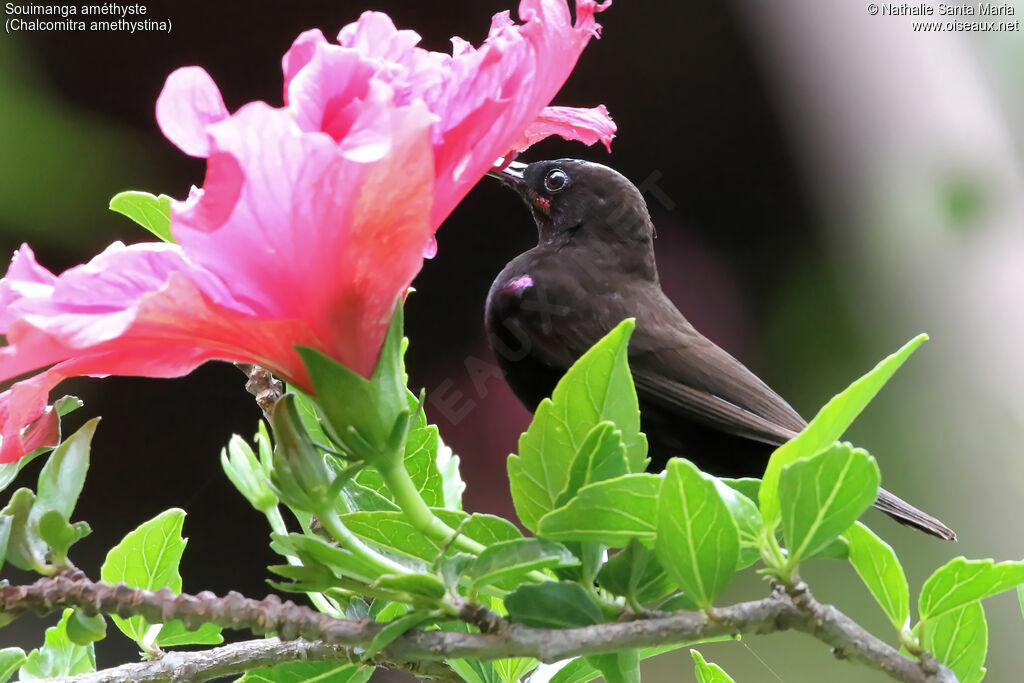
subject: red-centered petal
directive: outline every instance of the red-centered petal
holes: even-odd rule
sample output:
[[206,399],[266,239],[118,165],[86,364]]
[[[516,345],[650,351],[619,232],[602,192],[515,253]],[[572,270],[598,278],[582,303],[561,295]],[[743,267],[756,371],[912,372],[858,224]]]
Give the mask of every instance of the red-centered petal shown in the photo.
[[568,140],[577,140],[589,145],[601,141],[609,151],[617,128],[603,104],[593,108],[555,107],[546,107],[537,118],[524,132],[522,138],[511,145],[511,149],[518,153],[550,135],[558,135]]
[[273,109],[259,102],[245,106],[233,118],[209,129],[218,153],[233,156],[246,179],[230,217],[211,231],[204,224],[203,205],[221,192],[208,186],[196,204],[172,206],[172,225],[181,245],[195,263],[220,277],[236,300],[245,302],[260,318],[305,320],[322,342],[320,349],[362,374],[370,375],[395,302],[421,267],[421,253],[433,234],[429,218],[434,182],[429,136],[431,116],[422,104],[398,109],[369,97],[353,128],[354,134],[386,135],[391,142],[388,154],[369,163],[324,133],[303,133],[288,111]]
[[209,156],[209,143],[206,133],[206,127],[229,117],[219,90],[207,72],[199,67],[185,67],[176,70],[169,75],[157,101],[156,117],[162,131],[169,140],[190,156],[205,158]]

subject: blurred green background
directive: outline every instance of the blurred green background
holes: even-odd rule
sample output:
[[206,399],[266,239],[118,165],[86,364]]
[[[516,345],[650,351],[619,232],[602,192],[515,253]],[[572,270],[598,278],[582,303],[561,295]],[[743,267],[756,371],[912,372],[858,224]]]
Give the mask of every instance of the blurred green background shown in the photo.
[[[662,194],[649,196],[664,288],[700,330],[739,357],[808,417],[834,393],[921,330],[932,337],[850,431],[849,438],[878,456],[886,487],[942,518],[961,535],[955,546],[924,537],[870,512],[867,521],[898,550],[915,592],[931,570],[955,555],[1019,560],[1023,555],[1024,429],[1024,174],[1024,44],[1020,33],[915,33],[911,17],[870,16],[858,2],[825,3],[803,0],[660,3],[632,0],[600,14],[605,37],[591,44],[556,104],[608,106],[620,127],[613,153],[550,140],[527,152],[525,160],[573,155],[613,165],[635,181],[655,181]],[[508,8],[504,0],[456,0],[436,6],[410,0],[218,3],[148,2],[148,18],[171,18],[172,33],[19,33],[0,36],[0,245],[8,253],[26,240],[55,272],[83,261],[114,239],[141,241],[148,236],[105,207],[118,190],[137,189],[181,197],[202,180],[204,168],[162,139],[152,113],[163,79],[177,66],[201,64],[214,76],[232,110],[255,98],[280,106],[280,58],[299,31],[320,26],[329,37],[367,8],[388,11],[399,26],[418,29],[430,49],[446,50],[451,34],[482,41],[490,14]],[[231,432],[253,433],[258,416],[237,369],[214,363],[181,380],[80,380],[65,387],[87,401],[75,420],[104,415],[80,511],[95,530],[73,559],[94,576],[104,554],[125,532],[171,505],[188,509],[184,589],[262,593],[270,554],[261,518],[232,491],[215,457]],[[491,361],[482,332],[482,304],[491,280],[505,262],[534,242],[528,214],[511,194],[484,180],[439,231],[440,255],[426,264],[407,307],[411,384],[429,391],[431,417],[462,459],[469,509],[511,514],[503,462],[529,418],[500,380],[478,369]],[[826,647],[802,635],[786,633],[700,647],[739,681],[845,682],[889,680],[859,666],[834,661]],[[991,625],[988,681],[1020,681],[1024,624],[1016,599],[1007,595],[986,602]],[[847,565],[809,565],[805,574],[818,598],[830,601],[891,642],[885,620]],[[691,681],[692,664],[685,652],[655,660],[647,669],[651,681]],[[37,622],[24,620],[0,632],[0,643],[35,647],[42,638]],[[756,576],[746,576],[723,599],[755,599],[767,590]],[[132,647],[103,642],[98,652],[101,667],[133,656]]]

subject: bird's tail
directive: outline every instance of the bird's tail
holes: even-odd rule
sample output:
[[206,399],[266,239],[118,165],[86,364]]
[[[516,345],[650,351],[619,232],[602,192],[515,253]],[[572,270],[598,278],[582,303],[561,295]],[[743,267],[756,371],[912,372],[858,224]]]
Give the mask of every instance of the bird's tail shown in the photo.
[[958,539],[955,532],[937,519],[911,505],[884,489],[879,489],[879,496],[873,505],[900,523],[915,528],[942,539],[954,541]]

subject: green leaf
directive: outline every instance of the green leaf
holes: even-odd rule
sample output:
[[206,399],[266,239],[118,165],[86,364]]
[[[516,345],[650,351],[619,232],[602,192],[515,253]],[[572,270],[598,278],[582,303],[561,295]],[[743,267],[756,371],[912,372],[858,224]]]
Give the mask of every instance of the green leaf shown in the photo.
[[372,586],[388,590],[405,592],[411,595],[424,597],[432,601],[438,600],[445,595],[445,586],[442,580],[433,574],[423,573],[411,573],[409,574],[383,575],[372,582]]
[[21,648],[15,647],[0,649],[0,683],[6,683],[18,668],[22,666],[26,659],[26,654]]
[[4,568],[3,567],[7,551],[8,539],[9,541],[13,521],[13,517],[6,515],[0,515],[0,569]]
[[552,541],[535,538],[519,538],[488,546],[479,556],[467,572],[473,586],[494,584],[535,570],[579,565],[580,561],[562,544]]
[[376,634],[362,655],[363,661],[368,661],[406,632],[433,618],[431,613],[423,610],[415,610],[390,622]]
[[698,683],[734,683],[733,679],[727,674],[716,664],[706,662],[702,655],[696,650],[690,650],[695,664],[695,673]]
[[[745,568],[753,564],[760,559],[760,548],[763,523],[760,511],[754,502],[757,492],[756,487],[745,486],[745,490],[753,494],[755,498],[751,498],[736,487],[725,481],[704,473],[704,477],[715,483],[717,491],[729,510],[737,527],[740,544],[740,557],[738,562],[737,569]],[[759,479],[733,480],[732,481],[754,482],[759,485]]]
[[560,582],[548,582],[540,584],[524,584],[505,597],[505,604],[510,621],[538,628],[572,628],[600,623],[604,619],[601,610],[587,591],[578,583]]
[[[429,507],[445,507],[444,484],[436,459],[440,443],[438,428],[433,425],[427,425],[422,413],[417,415],[419,423],[410,431],[406,444],[404,463],[414,484]],[[373,490],[393,503],[393,496],[376,469],[368,467],[360,471],[356,477],[357,483]]]
[[850,527],[877,498],[880,474],[874,459],[865,451],[844,443],[838,444],[812,457],[799,460],[783,468],[779,479],[778,492],[782,501],[781,518],[784,537],[790,554],[788,562],[793,566],[823,549],[844,531]]
[[17,568],[29,571],[42,569],[47,566],[46,561],[49,548],[40,538],[31,518],[36,500],[34,492],[27,488],[19,488],[12,496],[7,506],[0,511],[0,518],[10,519],[10,528],[5,555],[5,559]]
[[625,547],[633,537],[647,543],[653,543],[656,531],[656,512],[658,495],[662,485],[662,477],[653,474],[641,473],[628,475],[584,486],[566,505],[546,514],[535,526],[538,534],[552,540],[594,542],[613,547]]
[[373,673],[374,668],[346,662],[332,661],[313,662],[309,661],[294,661],[248,671],[240,678],[236,679],[235,683],[365,683]]
[[1024,584],[1024,562],[1012,561],[996,564],[991,560],[967,560],[962,556],[952,560],[932,574],[923,585],[919,599],[919,611],[922,623],[975,601],[1015,587]]
[[781,513],[778,486],[783,467],[803,458],[809,457],[830,446],[839,439],[853,421],[857,417],[902,364],[928,337],[923,334],[914,338],[899,350],[882,361],[873,369],[830,400],[798,435],[774,451],[767,466],[760,489],[760,508],[766,525],[774,529],[780,518]]
[[513,501],[520,519],[527,528],[535,532],[540,518],[558,506],[559,497],[569,483],[571,466],[592,429],[601,422],[609,421],[620,431],[630,471],[641,472],[646,466],[646,438],[640,431],[638,402],[627,360],[628,340],[636,323],[631,318],[621,323],[575,362],[558,383],[550,399],[543,400],[537,409],[532,423],[519,440],[518,455],[510,455],[507,464]]
[[38,520],[38,529],[39,535],[52,549],[56,558],[61,560],[65,559],[70,546],[91,533],[91,529],[86,522],[79,522],[71,525],[67,522],[60,512],[52,510],[46,510]]
[[66,632],[69,640],[74,644],[84,646],[105,638],[107,629],[105,619],[102,614],[88,616],[79,610],[75,610],[66,624]]
[[522,678],[535,669],[539,664],[539,660],[527,657],[519,657],[517,658],[508,658],[492,661],[491,663],[503,683],[518,683]]
[[571,464],[568,483],[556,502],[559,507],[565,504],[574,497],[580,488],[589,484],[626,475],[629,471],[625,449],[622,443],[621,433],[612,422],[602,422],[595,426],[588,434]]
[[893,549],[864,525],[858,522],[845,531],[844,535],[849,545],[849,560],[894,627],[899,631],[909,624],[909,587],[904,571]]
[[584,659],[595,668],[599,670],[607,683],[640,683],[641,678],[639,665],[640,661],[639,651],[634,649],[614,653],[589,656]]
[[50,456],[41,471],[38,480],[36,514],[40,517],[44,511],[51,510],[59,512],[65,520],[69,520],[82,489],[88,467],[90,444],[100,418],[94,418],[81,427],[77,432],[62,442]]
[[165,242],[175,242],[170,230],[171,214],[170,210],[172,198],[166,195],[155,196],[151,194],[139,191],[124,191],[116,195],[110,200],[109,208],[128,217]]
[[1018,596],[1018,600],[1021,606],[1022,617],[1024,617],[1024,585],[1020,585],[1017,589]]
[[[348,550],[331,544],[319,537],[293,533],[285,535],[272,533],[271,549],[284,556],[299,557],[302,561],[305,569],[312,569],[316,567],[323,567],[336,576],[350,578],[368,584],[373,582],[379,577],[379,569]],[[274,572],[294,579],[295,576],[275,567]],[[310,578],[307,574],[304,578]]]
[[96,671],[94,649],[92,644],[85,646],[76,645],[67,636],[67,624],[73,613],[73,609],[65,609],[59,623],[45,630],[44,646],[29,653],[19,672],[19,681],[69,677],[73,675]]
[[[147,521],[125,536],[120,543],[109,551],[101,568],[101,579],[108,584],[124,583],[130,586],[155,591],[165,586],[175,593],[181,593],[182,583],[178,568],[186,543],[181,534],[186,512],[180,509],[172,508]],[[127,636],[143,646],[150,624],[141,617],[137,616],[126,619],[113,615],[114,624]]]
[[460,468],[460,459],[439,437],[439,443],[435,460],[436,465],[442,476],[443,484],[444,507],[449,510],[456,511],[462,510],[462,496],[466,486],[461,477]]
[[219,625],[212,623],[204,623],[197,629],[193,631],[187,630],[181,620],[174,620],[163,625],[156,639],[156,645],[163,648],[191,645],[215,645],[223,642],[222,629]]
[[632,539],[626,549],[612,556],[601,568],[597,576],[597,580],[601,587],[615,594],[629,597],[641,604],[656,601],[666,597],[675,591],[675,585],[657,560],[653,551],[645,547],[637,539]]
[[295,406],[300,419],[311,439],[315,442],[325,446],[330,444],[331,440],[322,427],[315,400],[303,391],[294,385],[288,383],[286,392],[294,394]]
[[709,607],[716,596],[727,586],[736,570],[740,556],[739,533],[735,522],[715,483],[706,478],[691,462],[673,458],[668,464],[665,481],[658,499],[657,512],[657,534],[655,549],[658,559],[683,591],[701,607]]
[[475,659],[450,659],[445,661],[452,669],[457,674],[467,683],[499,683],[503,680],[495,667],[493,662],[483,661]]
[[946,613],[929,622],[923,630],[923,647],[934,655],[937,660],[951,669],[961,683],[979,683],[983,678],[986,671],[984,665],[988,644],[988,630],[984,611],[980,602],[973,602]]
[[[432,563],[437,559],[440,553],[440,545],[424,535],[411,524],[402,512],[392,511],[375,511],[371,512],[355,512],[342,515],[342,520],[351,531],[386,551]],[[451,528],[460,529],[460,533],[486,546],[522,537],[517,528],[506,520],[490,515],[478,514],[468,515],[464,512],[433,509],[434,513]]]
[[[559,671],[550,679],[550,683],[585,683],[601,676],[600,672],[587,662],[586,658],[576,658],[562,665]],[[732,640],[731,636],[726,635],[684,643],[678,643],[644,648],[639,651],[640,660],[643,660],[693,644],[728,640]]]

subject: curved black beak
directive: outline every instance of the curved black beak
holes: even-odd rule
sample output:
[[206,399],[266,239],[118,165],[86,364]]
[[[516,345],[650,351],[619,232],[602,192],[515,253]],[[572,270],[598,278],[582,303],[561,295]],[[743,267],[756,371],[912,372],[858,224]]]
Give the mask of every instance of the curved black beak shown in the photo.
[[514,189],[522,187],[525,183],[524,174],[527,164],[513,161],[509,163],[499,170],[488,171],[486,175],[495,178]]

